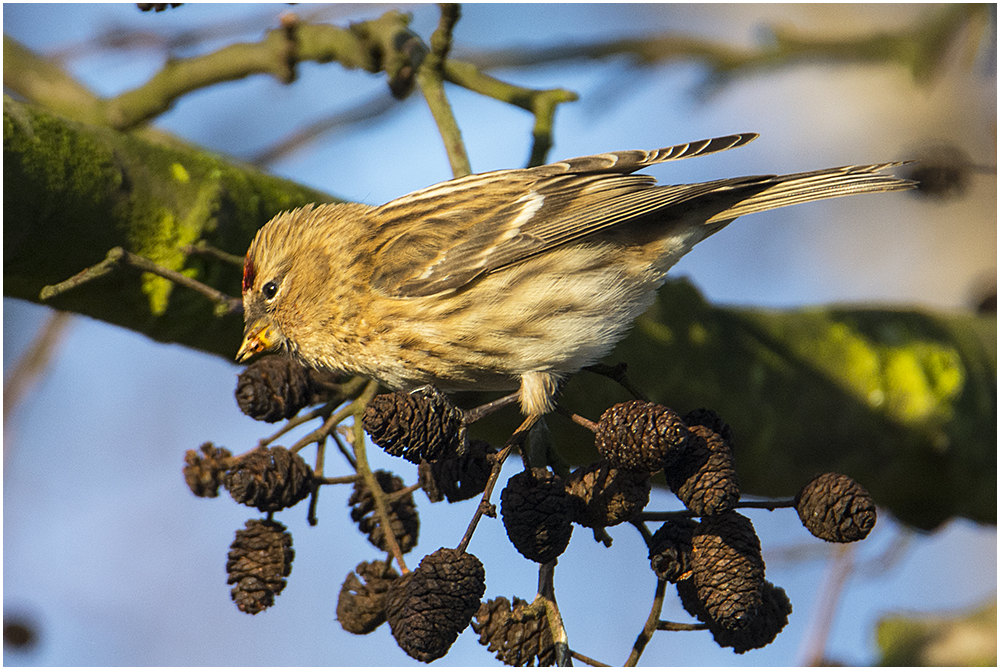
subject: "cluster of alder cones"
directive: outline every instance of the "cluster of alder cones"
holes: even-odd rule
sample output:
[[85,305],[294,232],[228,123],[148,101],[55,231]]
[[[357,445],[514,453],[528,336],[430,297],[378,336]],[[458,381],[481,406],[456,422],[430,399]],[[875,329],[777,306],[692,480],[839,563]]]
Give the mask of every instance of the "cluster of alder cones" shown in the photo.
[[[561,477],[545,467],[530,467],[509,478],[500,495],[500,513],[510,541],[523,556],[542,565],[553,562],[568,546],[574,524],[592,528],[599,538],[604,528],[630,521],[646,536],[651,568],[658,578],[675,584],[684,607],[712,633],[717,643],[740,653],[769,644],[785,625],[792,608],[784,591],[765,580],[760,544],[750,520],[736,511],[741,495],[734,462],[731,430],[714,412],[699,409],[682,417],[661,405],[638,400],[613,405],[592,428],[601,459]],[[497,451],[487,443],[466,437],[464,414],[443,395],[430,389],[412,393],[389,393],[373,397],[362,422],[372,441],[389,453],[419,464],[419,482],[409,488],[399,476],[382,470],[372,473],[389,513],[380,518],[375,497],[362,476],[354,477],[350,516],[373,545],[387,553],[387,559],[362,562],[344,579],[336,614],[345,631],[367,635],[386,621],[402,650],[425,663],[444,656],[461,631],[471,624],[483,644],[507,665],[553,665],[556,656],[544,602],[500,597],[481,603],[486,586],[484,566],[472,553],[443,547],[423,558],[418,567],[401,575],[391,564],[392,545],[379,519],[387,517],[395,547],[404,554],[416,546],[420,523],[412,492],[421,487],[432,502],[465,500],[482,494],[497,463]],[[231,545],[227,567],[233,600],[242,611],[254,614],[270,606],[285,585],[294,555],[290,533],[271,514],[307,499],[323,482],[298,454],[279,446],[259,447],[237,456],[208,442],[185,456],[184,477],[195,496],[214,497],[223,485],[237,502],[256,508],[268,517],[249,520]],[[236,394],[242,410],[253,417],[272,422],[293,417],[306,405],[344,401],[344,385],[338,377],[304,369],[285,357],[271,356],[254,363],[241,374]],[[816,536],[831,542],[851,542],[865,538],[877,520],[874,502],[862,487],[845,475],[826,473],[806,484],[793,501],[803,524]],[[654,533],[639,518],[649,500],[651,476],[660,472],[686,509],[670,515]]]

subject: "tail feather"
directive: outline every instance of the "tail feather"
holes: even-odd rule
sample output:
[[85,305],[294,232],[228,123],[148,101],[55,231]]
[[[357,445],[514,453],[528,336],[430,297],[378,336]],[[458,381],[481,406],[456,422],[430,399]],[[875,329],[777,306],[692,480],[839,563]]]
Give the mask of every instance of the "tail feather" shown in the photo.
[[916,182],[883,173],[883,171],[904,165],[907,161],[857,166],[848,166],[772,177],[774,185],[716,214],[708,220],[708,224],[730,221],[740,216],[813,201],[858,194],[906,190],[916,188]]

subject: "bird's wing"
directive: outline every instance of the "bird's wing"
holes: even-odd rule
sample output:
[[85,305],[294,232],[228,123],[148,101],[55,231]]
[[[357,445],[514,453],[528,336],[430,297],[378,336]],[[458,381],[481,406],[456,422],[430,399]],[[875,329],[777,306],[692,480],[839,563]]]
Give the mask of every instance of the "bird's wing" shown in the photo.
[[420,190],[375,209],[371,214],[387,241],[375,252],[373,286],[387,295],[398,297],[424,296],[455,290],[483,274],[496,271],[563,244],[651,214],[675,204],[714,191],[724,191],[759,183],[768,177],[749,177],[702,184],[656,187],[653,177],[629,174],[652,164],[709,154],[744,145],[756,138],[756,134],[739,134],[648,151],[624,151],[577,158],[529,169],[499,171],[461,178]]

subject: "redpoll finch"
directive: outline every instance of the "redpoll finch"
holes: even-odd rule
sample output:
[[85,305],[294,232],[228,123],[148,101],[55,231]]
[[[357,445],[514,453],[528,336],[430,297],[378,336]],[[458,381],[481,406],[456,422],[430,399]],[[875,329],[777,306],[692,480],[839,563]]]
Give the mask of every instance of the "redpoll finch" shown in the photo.
[[378,207],[352,203],[308,206],[276,216],[259,230],[247,253],[242,286],[246,327],[237,361],[261,351],[285,349],[308,366],[363,375],[395,389],[411,389],[429,384],[441,389],[518,389],[522,411],[530,417],[550,411],[561,379],[603,357],[651,303],[669,268],[696,244],[742,215],[838,196],[910,189],[914,183],[882,172],[901,163],[841,167],[788,175],[748,176],[684,185],[657,185],[653,177],[631,173],[654,164],[713,153],[744,145],[758,137],[751,132],[648,151],[622,151],[577,158],[533,168],[496,171],[454,179],[412,193]]

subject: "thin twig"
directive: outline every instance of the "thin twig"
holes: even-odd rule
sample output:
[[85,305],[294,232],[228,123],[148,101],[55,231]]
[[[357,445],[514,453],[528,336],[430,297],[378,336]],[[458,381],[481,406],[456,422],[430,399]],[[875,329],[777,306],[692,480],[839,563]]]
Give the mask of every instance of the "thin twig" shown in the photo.
[[342,454],[348,462],[353,470],[357,470],[357,463],[351,450],[344,443],[340,435],[336,432],[331,433],[331,438],[334,440]]
[[592,421],[569,410],[562,406],[557,405],[554,410],[560,414],[567,417],[575,423],[584,427],[591,431],[596,433],[599,424]]
[[421,488],[421,485],[418,481],[417,483],[407,486],[399,490],[386,494],[386,498],[387,502],[394,502],[398,499],[412,493]]
[[651,543],[653,535],[645,524],[641,519],[633,517],[629,521],[641,534],[647,547],[649,547]]
[[190,255],[203,255],[243,268],[245,257],[229,253],[215,247],[202,240],[194,244],[182,245],[181,249],[183,253]]
[[458,551],[466,551],[473,534],[481,518],[486,511],[491,509],[490,498],[506,459],[515,447],[523,443],[531,427],[541,418],[535,414],[526,418],[508,440],[504,447],[496,454],[492,456],[493,466],[480,502],[475,511],[468,527],[463,537],[457,547]]
[[[656,511],[648,512],[644,511],[635,515],[634,519],[641,522],[652,521],[663,521],[694,517],[699,516],[690,510],[679,510],[675,511]],[[794,498],[783,499],[748,501],[741,501],[734,505],[732,509],[748,508],[765,509],[769,511],[774,511],[778,509],[790,508],[795,506],[795,502]]]
[[316,429],[300,439],[293,446],[289,447],[289,451],[296,452],[313,442],[319,442],[332,432],[333,428],[355,412],[356,408],[357,400],[350,404],[346,405],[338,411],[333,413],[326,419],[321,427]]
[[179,272],[159,265],[148,259],[119,247],[115,247],[109,251],[104,260],[59,283],[42,287],[39,298],[44,301],[78,287],[83,284],[105,275],[120,267],[130,267],[159,276],[202,294],[217,304],[221,315],[232,313],[242,313],[243,307],[241,299],[232,297],[204,283],[186,276]]
[[471,168],[458,125],[444,90],[444,64],[451,46],[452,30],[460,15],[459,5],[451,3],[442,3],[439,24],[431,37],[431,49],[420,65],[417,75],[417,82],[434,118],[444,143],[454,178],[471,174]]
[[578,100],[577,94],[564,89],[537,90],[520,87],[494,78],[481,72],[473,64],[452,60],[447,61],[444,66],[444,76],[445,80],[482,95],[522,108],[535,116],[535,125],[533,129],[534,142],[527,165],[531,167],[545,163],[548,150],[551,146],[551,134],[555,111],[559,104]]
[[367,458],[362,417],[365,408],[378,391],[378,383],[373,381],[369,383],[364,392],[351,406],[354,410],[354,427],[353,444],[358,473],[364,481],[373,499],[376,515],[388,549],[396,561],[402,573],[406,575],[409,571],[406,565],[403,555],[391,526],[391,519],[385,493],[379,484],[368,462]]
[[657,624],[657,630],[668,631],[689,631],[708,630],[708,625],[703,623],[683,623],[660,620]]
[[308,145],[327,133],[364,122],[366,131],[374,127],[373,120],[402,111],[406,102],[401,103],[383,92],[373,98],[348,110],[330,114],[292,132],[269,147],[250,157],[247,162],[259,167],[268,166]]
[[571,657],[593,667],[612,667],[609,665],[575,651],[571,649],[569,653]]
[[658,626],[662,609],[665,592],[666,579],[658,579],[651,610],[643,629],[638,636],[629,657],[624,666],[629,667],[635,667],[645,648]]
[[269,436],[258,440],[258,446],[266,447],[280,437],[300,425],[318,417],[328,417],[336,406],[331,403],[327,403],[302,414],[297,415],[286,421],[276,432]]
[[311,527],[318,525],[317,509],[319,493],[320,481],[323,477],[325,461],[325,451],[326,439],[317,442],[317,449],[315,465],[313,472],[313,477],[311,483],[310,500],[307,515],[307,521]]
[[539,581],[538,596],[544,603],[549,630],[554,643],[555,665],[559,667],[571,667],[567,633],[556,601],[554,590],[554,570],[557,561],[555,559],[539,566]]
[[356,475],[350,475],[335,477],[317,477],[316,480],[320,485],[330,485],[351,484],[356,482],[361,479],[360,475],[354,474]]
[[477,421],[497,411],[518,401],[520,394],[518,391],[508,395],[468,410],[464,410],[462,416],[463,423],[467,425]]

